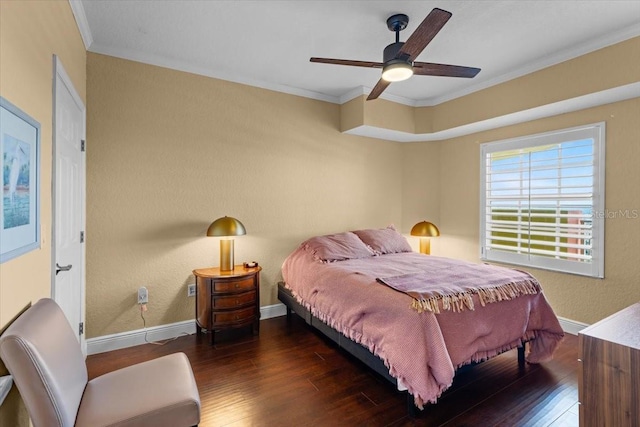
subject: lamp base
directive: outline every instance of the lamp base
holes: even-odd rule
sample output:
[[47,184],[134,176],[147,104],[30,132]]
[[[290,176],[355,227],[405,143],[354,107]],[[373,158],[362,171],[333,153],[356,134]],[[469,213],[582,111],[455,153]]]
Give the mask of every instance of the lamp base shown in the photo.
[[220,271],[234,271],[234,239],[220,239]]
[[420,253],[428,255],[430,254],[430,239],[428,238],[420,238]]

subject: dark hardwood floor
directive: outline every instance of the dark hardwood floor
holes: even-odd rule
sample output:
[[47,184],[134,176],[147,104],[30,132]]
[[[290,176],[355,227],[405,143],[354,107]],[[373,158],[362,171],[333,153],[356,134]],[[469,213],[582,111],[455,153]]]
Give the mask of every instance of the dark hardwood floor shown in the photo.
[[191,362],[200,393],[202,408],[201,426],[411,426],[415,425],[444,426],[578,426],[577,357],[577,337],[568,334],[552,361],[544,364],[518,367],[516,350],[510,351],[482,364],[460,369],[451,389],[446,392],[436,405],[431,405],[414,420],[407,416],[405,394],[396,391],[392,385],[371,372],[359,362],[337,348],[333,343],[311,329],[296,315],[289,324],[283,316],[261,321],[260,336],[253,336],[249,331],[239,330],[226,335],[216,334],[216,346],[210,346],[206,337],[196,335],[180,337],[161,346],[150,344],[89,356],[87,362],[90,378],[135,363],[178,351],[186,353]]

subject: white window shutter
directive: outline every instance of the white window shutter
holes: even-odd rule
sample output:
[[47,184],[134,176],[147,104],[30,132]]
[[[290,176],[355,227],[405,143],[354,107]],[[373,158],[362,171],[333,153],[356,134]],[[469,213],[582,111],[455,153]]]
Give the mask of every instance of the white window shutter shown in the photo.
[[604,148],[605,124],[597,124],[485,144],[481,147],[481,188],[480,243],[482,259],[598,277],[604,277],[604,215],[599,214],[604,211]]

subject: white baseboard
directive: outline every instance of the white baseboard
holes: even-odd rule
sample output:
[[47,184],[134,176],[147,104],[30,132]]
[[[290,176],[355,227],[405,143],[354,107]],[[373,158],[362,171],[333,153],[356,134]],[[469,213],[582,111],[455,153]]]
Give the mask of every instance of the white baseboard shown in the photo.
[[283,303],[278,303],[273,305],[261,307],[260,311],[261,313],[261,319],[267,319],[286,315],[286,307]]
[[87,339],[87,355],[95,354],[125,348],[140,345],[149,342],[159,341],[173,338],[182,335],[190,335],[196,332],[194,319],[180,322],[141,329],[108,335]]
[[588,324],[561,317],[558,316],[558,319],[563,330],[567,333],[574,335],[578,335],[578,332],[590,325]]
[[[149,342],[160,341],[177,337],[181,335],[190,335],[196,333],[195,320],[188,320],[180,322],[141,329],[108,335],[87,339],[87,355],[95,354],[139,345]],[[261,307],[261,320],[286,315],[286,308],[284,304],[279,303],[273,305]]]
[[[190,335],[196,332],[194,319],[171,324],[156,326],[145,329],[141,329],[87,339],[87,355],[95,354],[129,347],[144,344],[148,341],[160,341],[177,337],[185,334]],[[262,320],[286,315],[286,306],[281,303],[262,307],[260,308]],[[566,333],[577,335],[579,331],[590,325],[583,323],[560,317],[558,317],[562,328]]]

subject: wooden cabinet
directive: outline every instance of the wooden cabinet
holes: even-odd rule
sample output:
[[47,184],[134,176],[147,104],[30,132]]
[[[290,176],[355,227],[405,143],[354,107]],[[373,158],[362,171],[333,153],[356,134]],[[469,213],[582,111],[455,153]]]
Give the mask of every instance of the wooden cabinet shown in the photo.
[[637,303],[579,332],[579,375],[580,427],[640,427],[640,303]]
[[246,268],[240,265],[234,267],[233,271],[221,272],[219,268],[194,269],[193,273],[196,278],[196,329],[198,333],[202,333],[203,329],[210,333],[211,342],[213,345],[215,338],[215,332],[225,329],[252,326],[254,334],[258,334],[260,313],[259,300],[259,275],[262,267]]

